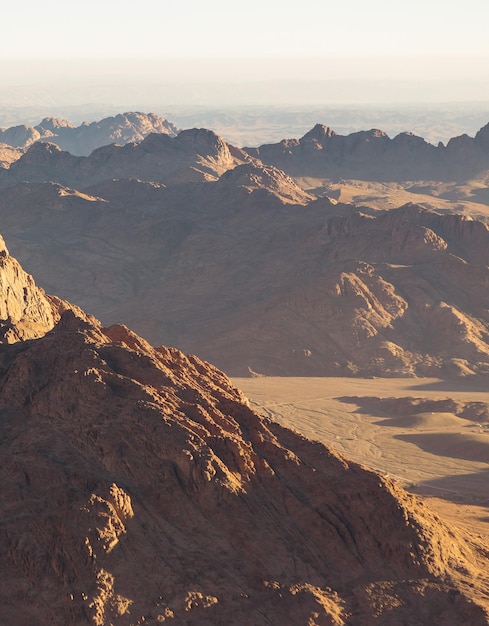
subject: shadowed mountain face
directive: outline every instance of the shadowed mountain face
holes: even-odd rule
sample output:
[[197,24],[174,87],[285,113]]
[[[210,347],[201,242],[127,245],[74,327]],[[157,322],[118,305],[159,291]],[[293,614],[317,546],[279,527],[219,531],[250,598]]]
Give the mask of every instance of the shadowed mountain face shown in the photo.
[[[483,590],[487,585],[487,553],[476,543],[470,543],[388,479],[361,468],[325,448],[254,414],[241,394],[220,371],[201,360],[164,347],[155,349],[122,325],[105,328],[82,314],[57,308],[58,323],[41,337],[0,347],[0,401],[1,509],[0,622],[22,626],[32,624],[94,625],[151,623],[224,624],[323,624],[357,626],[374,623],[389,626],[413,623],[480,626],[487,623]],[[9,294],[3,292],[3,306],[12,307]]]
[[211,131],[203,129],[193,129],[183,131],[175,137],[164,134],[152,133],[138,144],[130,143],[123,146],[113,144],[102,147],[92,152],[89,157],[75,156],[61,149],[53,143],[38,142],[31,146],[24,155],[6,170],[0,170],[0,188],[5,188],[21,181],[54,182],[73,187],[80,188],[113,178],[137,178],[148,181],[169,183],[192,182],[215,180],[224,172],[238,165],[252,161],[246,153],[229,145]]
[[[209,130],[191,128],[174,137],[154,132],[139,143],[101,147],[87,157],[70,155],[53,144],[36,143],[8,169],[0,170],[0,221],[9,246],[44,287],[96,314],[105,324],[121,320],[154,344],[166,343],[210,360],[233,376],[252,372],[273,375],[412,375],[449,376],[489,371],[488,230],[484,223],[459,215],[439,214],[412,204],[385,212],[318,199],[300,188],[286,173],[230,145]],[[342,137],[319,124],[300,140],[280,143],[291,163],[302,163],[308,172],[340,146],[346,161],[331,157],[338,167],[348,162],[371,167],[415,164],[426,174],[431,166],[418,150],[437,163],[440,154],[448,154],[458,140],[437,148],[409,135],[391,140],[379,130]],[[461,164],[470,166],[473,151],[488,152],[487,126],[465,143],[471,146]],[[278,149],[270,145],[255,153],[264,158]],[[392,146],[405,146],[396,157]]]
[[246,163],[224,173],[217,181],[172,185],[132,180],[107,181],[78,191],[47,183],[23,183],[4,190],[0,197],[0,217],[9,247],[38,278],[43,287],[95,313],[105,324],[117,320],[130,325],[154,344],[165,343],[204,357],[235,376],[254,372],[278,375],[456,375],[489,370],[488,298],[489,234],[486,224],[457,215],[442,215],[411,205],[392,211],[365,213],[351,206],[310,199],[290,178],[272,167]]
[[142,141],[149,133],[160,133],[176,137],[177,131],[175,126],[163,118],[151,113],[147,114],[135,112],[129,112],[90,123],[85,122],[77,127],[64,120],[52,118],[45,118],[35,127],[23,125],[4,129],[0,129],[0,141],[15,148],[27,148],[37,141],[47,141],[56,145],[61,149],[76,155],[88,155],[95,149],[112,143],[123,144]]
[[402,133],[391,139],[381,130],[375,129],[353,133],[349,135],[339,135],[326,126],[318,124],[300,139],[287,139],[275,144],[266,144],[256,148],[244,148],[249,154],[267,164],[273,165],[293,176],[307,176],[323,178],[347,178],[382,181],[428,180],[452,181],[460,180],[468,176],[474,177],[489,168],[489,124],[483,127],[474,138],[464,135],[451,139],[446,146],[441,143],[436,147],[410,132]]

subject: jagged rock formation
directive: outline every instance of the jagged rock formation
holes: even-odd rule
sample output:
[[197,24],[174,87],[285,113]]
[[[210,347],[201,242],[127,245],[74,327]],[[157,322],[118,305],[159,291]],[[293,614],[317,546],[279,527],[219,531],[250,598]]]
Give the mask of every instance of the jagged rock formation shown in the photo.
[[132,142],[141,142],[149,133],[160,133],[175,137],[178,129],[169,121],[152,113],[129,112],[89,123],[85,122],[77,127],[65,120],[53,118],[45,118],[35,127],[24,125],[0,130],[0,141],[16,148],[27,148],[37,141],[48,141],[55,144],[63,150],[79,156],[86,156],[99,147],[114,143],[123,145]]
[[93,318],[87,316],[78,308],[56,297],[47,295],[42,289],[36,286],[31,275],[27,274],[16,260],[10,256],[3,240],[0,235],[0,344],[8,344],[40,337],[53,328],[63,312],[67,310],[75,311],[80,318],[88,321]]
[[26,339],[41,336],[54,326],[55,320],[52,307],[50,302],[42,290],[36,287],[31,276],[24,272],[16,260],[10,256],[2,238],[0,238],[0,343],[12,343],[21,339]]
[[[41,139],[42,135],[36,128],[28,125],[18,125],[10,128],[0,128],[0,141],[4,144],[8,145],[14,148],[25,148],[31,145],[35,142]],[[47,136],[51,136],[49,133]]]
[[116,625],[170,623],[203,624],[323,624],[357,626],[420,623],[481,626],[488,621],[487,551],[474,540],[464,538],[388,479],[351,463],[331,451],[255,414],[227,378],[208,363],[166,347],[155,349],[122,325],[102,328],[98,323],[67,309],[53,329],[37,339],[0,346],[0,402],[1,508],[0,621],[11,624]]
[[225,171],[252,160],[246,153],[230,145],[211,131],[203,129],[191,129],[180,132],[175,138],[165,134],[150,133],[139,143],[129,143],[123,146],[113,144],[96,149],[89,157],[75,156],[62,150],[53,143],[38,142],[31,146],[22,157],[11,165],[9,169],[0,171],[0,188],[5,188],[26,180],[37,182],[54,182],[70,187],[81,188],[113,178],[135,178],[154,182],[173,183],[215,180]]
[[244,148],[249,154],[267,164],[273,165],[293,176],[308,176],[324,178],[347,178],[384,181],[427,180],[433,179],[443,181],[460,180],[468,176],[472,177],[489,168],[489,124],[484,127],[472,138],[465,135],[451,139],[446,146],[441,143],[437,146],[430,144],[420,137],[408,132],[402,133],[391,139],[383,131],[375,129],[353,133],[349,135],[339,135],[326,126],[318,124],[300,139],[287,139],[275,144],[266,144],[256,148]]
[[18,160],[23,153],[23,151],[15,148],[4,143],[0,143],[0,168],[8,168],[12,162]]

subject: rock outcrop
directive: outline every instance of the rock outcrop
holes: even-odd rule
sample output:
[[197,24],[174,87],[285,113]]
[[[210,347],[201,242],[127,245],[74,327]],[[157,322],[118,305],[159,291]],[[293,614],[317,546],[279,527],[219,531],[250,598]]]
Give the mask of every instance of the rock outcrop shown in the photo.
[[20,158],[23,154],[23,150],[15,148],[9,145],[4,143],[0,143],[0,167],[7,169],[10,165],[12,163]]
[[91,321],[95,319],[84,314],[79,308],[53,296],[46,295],[44,291],[36,285],[31,275],[27,274],[16,260],[9,253],[2,238],[0,236],[0,344],[9,344],[40,337],[53,328],[65,311],[70,310],[86,321]]
[[243,396],[220,371],[195,357],[164,347],[155,349],[122,325],[103,328],[97,322],[67,309],[54,328],[37,339],[0,346],[0,403],[1,507],[0,622],[8,624],[123,625],[147,623],[226,624],[324,624],[356,626],[422,623],[481,626],[487,623],[487,551],[474,540],[465,539],[390,480],[346,460],[330,450],[253,413]]

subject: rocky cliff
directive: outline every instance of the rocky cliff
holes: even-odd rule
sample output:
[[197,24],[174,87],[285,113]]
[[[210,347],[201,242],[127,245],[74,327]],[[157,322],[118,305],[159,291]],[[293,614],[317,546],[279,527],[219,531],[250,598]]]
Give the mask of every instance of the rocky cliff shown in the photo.
[[0,621],[7,624],[134,625],[143,623],[347,625],[429,623],[447,626],[487,624],[487,549],[457,533],[390,480],[350,462],[324,447],[258,416],[222,373],[204,361],[169,348],[155,349],[122,325],[103,328],[98,323],[67,309],[53,328],[37,339],[0,346],[0,402],[1,508]]

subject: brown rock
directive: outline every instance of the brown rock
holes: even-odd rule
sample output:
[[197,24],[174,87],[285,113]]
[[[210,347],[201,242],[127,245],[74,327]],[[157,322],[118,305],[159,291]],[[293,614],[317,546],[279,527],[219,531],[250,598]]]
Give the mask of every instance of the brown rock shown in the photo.
[[10,165],[12,163],[20,158],[23,154],[23,150],[15,148],[4,143],[0,143],[0,167],[7,169]]
[[483,547],[465,540],[387,478],[365,470],[325,448],[256,415],[226,377],[208,364],[169,348],[154,349],[122,325],[104,329],[67,311],[53,331],[38,339],[0,348],[0,380],[2,509],[0,599],[0,621],[18,624],[126,624],[171,622],[193,624],[327,624],[344,625],[427,623],[478,626],[488,623],[483,603],[487,568]]
[[54,143],[35,142],[19,160],[12,164],[8,171],[0,172],[0,188],[5,188],[26,180],[37,182],[54,182],[70,187],[81,188],[115,178],[135,178],[155,182],[187,182],[215,180],[226,171],[251,160],[248,154],[234,147],[230,146],[214,133],[204,129],[191,129],[180,132],[175,138],[165,133],[151,133],[138,143],[128,143],[122,146],[116,144],[106,145],[95,150],[88,156],[74,156],[68,152],[62,150]]

